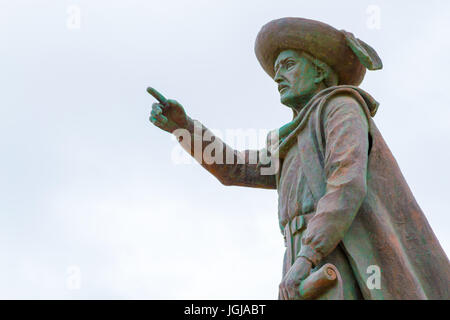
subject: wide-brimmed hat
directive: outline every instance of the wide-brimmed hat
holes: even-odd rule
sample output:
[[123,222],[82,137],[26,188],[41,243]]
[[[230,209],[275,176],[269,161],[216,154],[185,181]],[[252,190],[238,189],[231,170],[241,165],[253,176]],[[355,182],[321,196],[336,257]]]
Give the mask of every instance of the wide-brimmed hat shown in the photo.
[[280,52],[284,50],[291,49],[303,51],[328,64],[336,73],[339,79],[338,85],[359,85],[364,77],[366,69],[375,70],[382,68],[382,62],[375,50],[360,39],[355,38],[352,33],[347,32],[343,30],[340,31],[327,24],[318,21],[301,18],[287,17],[271,21],[263,26],[257,36],[255,43],[255,52],[258,60],[265,71],[273,78],[275,77],[274,68],[274,63]]

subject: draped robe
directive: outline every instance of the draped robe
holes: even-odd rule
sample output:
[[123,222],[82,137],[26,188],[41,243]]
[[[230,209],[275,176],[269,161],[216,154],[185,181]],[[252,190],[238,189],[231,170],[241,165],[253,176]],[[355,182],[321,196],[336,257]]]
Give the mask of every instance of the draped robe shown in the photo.
[[[234,161],[230,163],[217,163],[196,157],[197,161],[225,185],[277,189],[279,196],[279,214],[280,227],[287,244],[283,274],[287,271],[297,255],[307,256],[317,267],[328,261],[333,261],[344,275],[343,279],[346,284],[344,298],[383,299],[449,299],[450,267],[448,259],[408,186],[397,163],[372,119],[379,105],[368,93],[358,87],[350,86],[337,86],[324,89],[312,98],[293,120],[278,130],[279,139],[273,145],[270,140],[265,150],[233,150],[197,121],[201,128],[200,134],[195,134],[191,126],[191,138],[179,142],[194,157],[193,144],[200,145],[202,151],[211,142],[202,139],[206,133],[222,150],[224,154],[232,154]],[[270,151],[271,161],[280,160],[279,169],[272,175],[261,175],[261,168],[267,165],[266,160],[262,164],[263,155],[266,150]],[[381,271],[380,288],[370,288],[367,283],[374,265]],[[251,162],[254,155],[259,163]]]

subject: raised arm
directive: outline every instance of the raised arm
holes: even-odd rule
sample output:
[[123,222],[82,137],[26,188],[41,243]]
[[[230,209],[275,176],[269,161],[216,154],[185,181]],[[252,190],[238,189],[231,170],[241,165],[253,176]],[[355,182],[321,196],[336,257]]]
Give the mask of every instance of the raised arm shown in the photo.
[[231,185],[271,189],[276,189],[276,179],[274,174],[262,174],[261,168],[258,164],[261,158],[261,151],[252,150],[238,151],[230,147],[217,137],[208,129],[199,122],[188,117],[184,109],[181,104],[174,100],[167,100],[158,92],[151,87],[146,90],[160,102],[152,105],[150,121],[156,126],[175,135],[183,148],[197,160],[201,165],[218,179],[223,184],[229,186]]

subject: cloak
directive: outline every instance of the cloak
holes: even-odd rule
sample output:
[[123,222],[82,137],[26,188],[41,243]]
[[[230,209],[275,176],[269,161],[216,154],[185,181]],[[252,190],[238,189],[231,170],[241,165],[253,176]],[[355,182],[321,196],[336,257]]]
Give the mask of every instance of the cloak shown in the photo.
[[[324,200],[327,190],[326,168],[324,168],[326,141],[323,137],[323,107],[331,98],[341,94],[348,95],[356,99],[367,117],[369,128],[369,151],[367,167],[367,188],[363,201],[353,218],[342,217],[341,213],[322,217],[319,229],[331,237],[342,232],[344,236],[339,243],[348,259],[364,299],[450,299],[450,266],[449,261],[432,230],[424,214],[415,199],[403,176],[397,163],[372,119],[379,104],[366,92],[355,86],[342,85],[328,88],[318,93],[297,115],[292,121],[278,130],[279,138],[275,147],[268,141],[268,148],[272,157],[277,156],[282,160],[301,132],[304,137],[305,130],[310,131],[305,135],[311,138],[311,142],[301,156],[306,167],[304,171],[310,188],[315,198],[325,202],[322,206],[328,205],[330,211],[339,211],[344,193],[336,199]],[[381,272],[381,288],[370,290],[366,283],[373,265],[379,267]],[[340,218],[349,220],[350,225],[345,228],[345,223],[341,223]],[[308,255],[308,245],[301,249]],[[309,253],[314,261],[314,250]],[[279,184],[279,170],[276,179]]]
[[[269,140],[266,149],[237,151],[229,147],[199,122],[191,119],[189,128],[190,138],[178,140],[184,149],[224,185],[275,189],[279,187],[280,170],[270,175],[260,173],[263,166],[271,165],[275,156],[282,162],[292,144],[302,141],[301,156],[308,185],[317,204],[315,212],[305,229],[299,254],[317,262],[340,245],[348,260],[364,299],[450,299],[450,263],[407,184],[396,161],[372,119],[379,105],[368,93],[356,86],[342,85],[327,88],[316,94],[291,122],[277,130],[278,138],[275,144]],[[327,138],[324,134],[324,125],[327,121],[324,111],[338,95],[346,95],[352,102],[352,108],[358,110],[367,120],[369,137],[367,162],[363,169],[358,168],[358,183],[352,185],[352,164],[343,163],[339,153],[350,159],[345,153],[356,151],[359,138],[354,136],[342,135],[349,123],[341,122],[337,129],[341,133]],[[211,160],[203,153],[203,158],[195,155],[195,144],[200,145],[203,152],[213,140],[216,151],[222,150],[220,158],[231,153],[233,161],[216,163],[217,152]],[[367,283],[374,265],[381,271],[381,288],[369,289]],[[326,160],[330,149],[334,149],[332,169]],[[345,119],[347,111],[340,107],[340,119]],[[334,176],[328,172],[337,168],[339,173]],[[200,128],[197,133],[193,127]],[[298,139],[300,135],[306,139]]]

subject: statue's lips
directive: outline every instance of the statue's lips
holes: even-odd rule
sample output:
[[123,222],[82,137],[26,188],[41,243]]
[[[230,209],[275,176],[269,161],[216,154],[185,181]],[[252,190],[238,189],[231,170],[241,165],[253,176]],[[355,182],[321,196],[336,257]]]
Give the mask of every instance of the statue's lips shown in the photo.
[[289,88],[289,86],[284,84],[280,84],[279,86],[278,84],[278,90],[281,94],[283,92],[281,91],[285,91],[283,90]]

